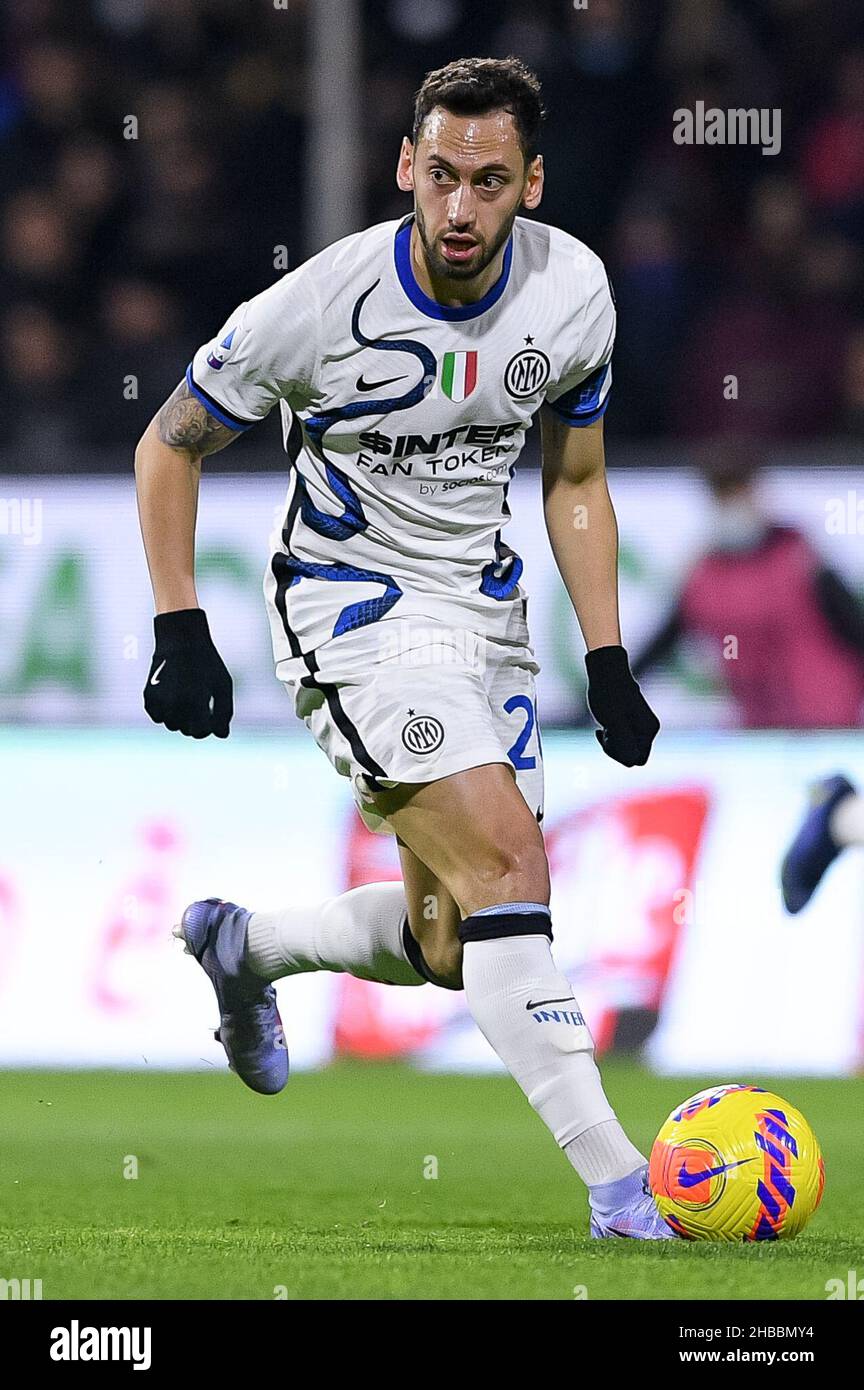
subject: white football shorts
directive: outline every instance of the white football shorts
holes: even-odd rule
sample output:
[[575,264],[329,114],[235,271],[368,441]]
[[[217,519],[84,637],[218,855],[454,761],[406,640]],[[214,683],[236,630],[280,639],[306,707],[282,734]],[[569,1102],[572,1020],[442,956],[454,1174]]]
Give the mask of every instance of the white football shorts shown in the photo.
[[376,789],[434,781],[487,763],[504,763],[513,769],[521,793],[539,821],[543,812],[543,770],[534,678],[540,668],[530,647],[523,603],[513,604],[505,630],[492,636],[414,615],[384,620],[325,642],[309,656],[281,664],[282,677],[296,710],[337,771],[351,780],[358,811],[368,828],[387,832],[388,827],[369,802]]

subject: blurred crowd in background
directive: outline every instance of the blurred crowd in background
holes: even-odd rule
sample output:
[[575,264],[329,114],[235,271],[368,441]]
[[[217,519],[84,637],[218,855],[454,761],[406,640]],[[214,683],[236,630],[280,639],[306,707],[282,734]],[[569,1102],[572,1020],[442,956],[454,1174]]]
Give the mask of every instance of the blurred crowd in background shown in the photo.
[[[519,55],[539,73],[549,114],[544,146],[548,183],[540,217],[581,237],[605,256],[621,314],[609,434],[614,440],[692,440],[729,430],[765,441],[864,440],[864,8],[858,0],[595,0],[578,9],[570,0],[364,0],[362,128],[358,131],[367,224],[404,214],[411,205],[392,177],[401,136],[409,130],[413,94],[426,70],[464,54]],[[316,81],[305,60],[309,0],[159,0],[9,0],[4,7],[0,80],[0,201],[2,340],[0,465],[7,471],[64,471],[69,450],[99,448],[106,468],[124,469],[140,430],[179,378],[195,347],[213,334],[233,307],[275,279],[274,247],[285,246],[288,267],[303,260],[315,235],[304,223],[305,148],[310,85]],[[682,145],[673,142],[673,112],[702,100],[708,108],[781,108],[782,150],[765,156],[758,146]],[[723,377],[738,378],[738,400],[724,398]],[[138,399],[123,397],[128,375],[137,378]],[[275,447],[264,466],[282,467]]]

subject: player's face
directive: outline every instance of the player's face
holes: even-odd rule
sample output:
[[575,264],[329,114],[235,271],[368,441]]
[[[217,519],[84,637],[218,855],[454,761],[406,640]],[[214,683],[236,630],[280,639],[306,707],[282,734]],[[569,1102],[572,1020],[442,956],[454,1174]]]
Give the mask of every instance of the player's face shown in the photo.
[[513,116],[503,110],[480,116],[461,117],[435,107],[424,123],[415,148],[405,139],[396,178],[401,189],[414,192],[416,224],[432,279],[469,280],[482,274],[505,245],[520,207],[536,208],[542,194],[543,168],[540,156],[526,166]]

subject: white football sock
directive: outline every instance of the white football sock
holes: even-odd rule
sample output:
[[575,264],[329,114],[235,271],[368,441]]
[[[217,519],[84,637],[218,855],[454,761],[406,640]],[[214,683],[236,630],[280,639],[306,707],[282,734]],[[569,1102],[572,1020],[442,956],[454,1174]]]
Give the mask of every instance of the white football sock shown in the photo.
[[564,1151],[581,1178],[589,1187],[618,1181],[646,1164],[647,1160],[628,1138],[616,1117],[590,1128],[566,1145]]
[[[463,978],[468,1006],[474,1020],[586,1183],[593,1184],[614,1181],[647,1162],[625,1135],[605,1095],[593,1054],[593,1041],[569,982],[556,968],[547,936],[536,934],[463,941]],[[468,920],[474,922],[497,911],[491,908]]]
[[829,818],[829,833],[838,846],[864,845],[864,796],[850,794],[842,799],[835,807]]
[[316,905],[271,912],[253,912],[248,925],[246,962],[255,973],[270,981],[290,975],[324,970],[348,973],[362,979],[404,985],[419,985],[427,982],[410,963],[403,944],[403,925],[407,916],[403,884],[396,882],[364,885]]

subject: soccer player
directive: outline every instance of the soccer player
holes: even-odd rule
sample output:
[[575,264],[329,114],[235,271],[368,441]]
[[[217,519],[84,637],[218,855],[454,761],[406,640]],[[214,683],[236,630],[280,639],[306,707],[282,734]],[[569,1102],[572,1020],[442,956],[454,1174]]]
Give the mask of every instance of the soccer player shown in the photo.
[[326,969],[393,984],[463,989],[476,1023],[589,1188],[593,1235],[669,1238],[646,1187],[646,1159],[626,1136],[603,1091],[583,1013],[552,957],[548,869],[542,834],[542,763],[521,559],[502,541],[510,481],[527,429],[541,412],[545,513],[551,545],[586,640],[590,703],[604,752],[626,766],[644,765],[659,726],[630,672],[617,613],[617,531],[605,478],[602,418],[608,398],[616,310],[603,264],[586,246],[560,230],[517,215],[540,205],[545,170],[537,146],[543,111],[537,79],[516,60],[467,59],[429,74],[417,95],[412,138],[402,140],[396,182],[414,197],[414,214],[341,239],[238,308],[194,358],[184,380],[148,428],[136,452],[140,515],[155,597],[155,650],[144,698],[150,718],[192,737],[227,736],[232,712],[232,682],[211,638],[194,584],[194,528],[201,461],[280,405],[290,476],[283,526],[273,537],[265,587],[277,670],[301,717],[338,772],[350,779],[361,816],[398,838],[404,883],[369,884],[310,908],[256,913],[213,898],[187,907],[178,933],[212,980],[221,1010],[219,1036],[234,1070],[257,1092],[277,1093],[287,1081],[288,1061],[272,981],[299,973]]
[[843,774],[819,779],[810,789],[810,805],[783,860],[781,868],[781,890],[785,908],[790,915],[798,914],[809,902],[831,864],[846,848],[864,845],[864,798]]

